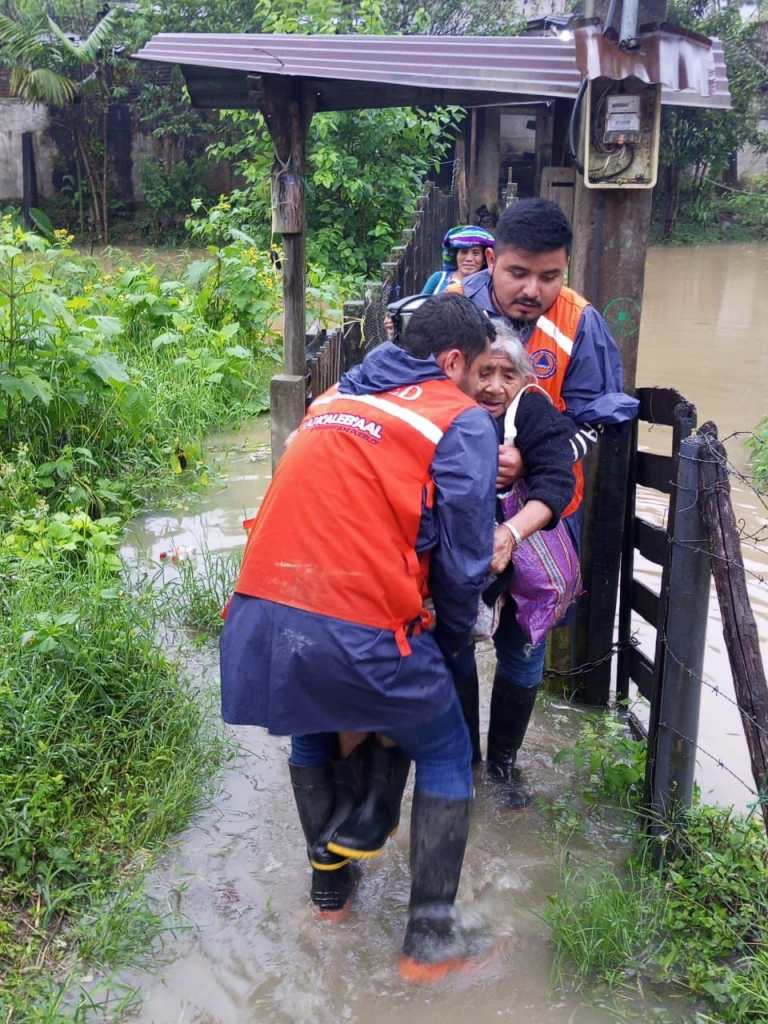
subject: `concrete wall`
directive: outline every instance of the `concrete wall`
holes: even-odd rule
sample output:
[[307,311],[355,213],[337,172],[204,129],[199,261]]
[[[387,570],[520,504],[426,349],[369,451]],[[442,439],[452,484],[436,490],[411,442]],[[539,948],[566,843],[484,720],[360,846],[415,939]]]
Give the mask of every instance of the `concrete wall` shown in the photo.
[[32,132],[39,195],[51,198],[55,193],[53,182],[53,171],[57,148],[47,133],[49,118],[47,109],[40,105],[30,104],[14,98],[0,97],[0,200],[21,200],[23,193],[22,164],[22,133]]
[[[739,152],[737,159],[737,170],[739,179],[748,179],[757,175],[768,173],[768,153],[758,153],[752,146],[745,146]],[[768,132],[768,116],[760,120],[759,125],[761,132]]]

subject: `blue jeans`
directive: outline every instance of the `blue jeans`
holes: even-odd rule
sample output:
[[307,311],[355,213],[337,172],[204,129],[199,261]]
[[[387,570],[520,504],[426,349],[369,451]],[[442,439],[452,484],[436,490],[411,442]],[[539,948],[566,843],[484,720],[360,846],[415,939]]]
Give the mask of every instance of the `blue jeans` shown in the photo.
[[513,601],[508,601],[502,610],[498,628],[494,636],[494,642],[496,650],[498,672],[505,679],[521,687],[534,688],[540,685],[543,675],[546,645],[546,639],[534,646],[518,626],[515,616],[515,606]]
[[[426,794],[452,800],[470,799],[473,791],[471,764],[472,751],[467,729],[458,700],[454,693],[449,709],[430,721],[388,731],[387,735],[415,762],[416,773],[415,788]],[[318,733],[292,737],[290,763],[295,766],[304,767],[325,763],[337,755],[337,738],[335,733]]]

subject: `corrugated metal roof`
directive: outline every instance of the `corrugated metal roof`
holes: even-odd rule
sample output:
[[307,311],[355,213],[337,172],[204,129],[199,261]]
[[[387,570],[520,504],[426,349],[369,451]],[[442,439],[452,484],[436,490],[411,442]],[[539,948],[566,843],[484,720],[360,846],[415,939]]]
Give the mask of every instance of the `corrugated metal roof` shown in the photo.
[[[457,103],[468,107],[530,99],[574,98],[581,81],[574,40],[552,36],[528,37],[417,36],[222,34],[160,34],[153,37],[135,57],[144,60],[182,65],[194,102],[202,106],[256,106],[248,97],[258,90],[258,76],[266,74],[301,78],[316,95],[318,111],[396,105]],[[710,85],[709,96],[693,90],[664,90],[663,103],[728,109],[730,100],[722,46],[714,39],[712,49],[702,48],[702,59]]]

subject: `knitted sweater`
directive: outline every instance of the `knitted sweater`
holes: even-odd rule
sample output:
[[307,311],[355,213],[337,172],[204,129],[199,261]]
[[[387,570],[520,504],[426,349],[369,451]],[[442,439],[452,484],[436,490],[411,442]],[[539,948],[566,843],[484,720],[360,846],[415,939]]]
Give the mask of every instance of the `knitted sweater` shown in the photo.
[[[522,394],[515,418],[517,433],[515,444],[520,451],[525,467],[524,479],[528,489],[528,500],[539,500],[551,509],[553,518],[545,529],[553,529],[572,497],[574,488],[573,457],[570,441],[573,431],[573,423],[569,418],[556,410],[547,396],[538,391],[529,390]],[[495,420],[500,443],[504,442],[504,416]]]

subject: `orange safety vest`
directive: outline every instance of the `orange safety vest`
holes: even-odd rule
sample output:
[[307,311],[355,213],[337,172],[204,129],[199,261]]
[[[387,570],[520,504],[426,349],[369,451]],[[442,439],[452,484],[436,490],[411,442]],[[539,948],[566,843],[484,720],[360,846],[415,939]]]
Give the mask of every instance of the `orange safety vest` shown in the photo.
[[407,637],[429,621],[424,606],[428,567],[426,559],[418,559],[415,549],[423,505],[431,508],[434,488],[430,470],[437,445],[454,419],[476,404],[449,380],[430,380],[384,393],[360,395],[342,394],[336,386],[317,398],[310,406],[296,436],[280,460],[257,517],[252,521],[236,591],[321,615],[394,632],[401,654],[410,653]]
[[[562,389],[576,337],[579,320],[584,310],[590,304],[584,298],[568,287],[563,287],[556,301],[537,321],[536,326],[527,344],[527,350],[532,360],[539,385],[547,392],[556,408],[561,412],[567,411],[562,395]],[[573,497],[562,517],[570,516],[581,504],[584,487],[584,476],[583,465],[580,461],[574,464],[575,488]]]

